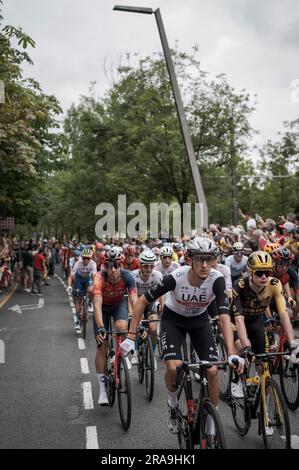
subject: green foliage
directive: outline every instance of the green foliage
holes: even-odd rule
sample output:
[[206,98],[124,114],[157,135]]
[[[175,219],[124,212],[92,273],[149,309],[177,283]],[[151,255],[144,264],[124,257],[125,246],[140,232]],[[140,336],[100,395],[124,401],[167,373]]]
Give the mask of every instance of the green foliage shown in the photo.
[[51,130],[58,127],[56,117],[61,111],[58,101],[55,97],[44,94],[37,82],[32,79],[23,79],[21,66],[24,61],[31,63],[28,54],[13,47],[10,40],[14,38],[23,49],[30,45],[34,47],[35,43],[22,29],[11,26],[4,26],[0,33],[0,79],[5,83],[5,103],[0,105],[1,110],[0,119],[0,204],[6,208],[7,215],[15,217],[19,223],[31,222],[36,223],[44,210],[39,202],[40,194],[43,190],[43,180],[45,176],[60,168],[63,162],[62,137],[56,132]]

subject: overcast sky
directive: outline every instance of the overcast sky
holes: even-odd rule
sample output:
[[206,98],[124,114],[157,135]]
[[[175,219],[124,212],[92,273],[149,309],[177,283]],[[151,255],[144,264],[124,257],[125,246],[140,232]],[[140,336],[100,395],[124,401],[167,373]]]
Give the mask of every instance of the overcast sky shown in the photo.
[[[102,94],[108,85],[104,69],[109,68],[128,52],[145,54],[161,51],[161,44],[154,17],[149,15],[112,11],[114,4],[160,8],[170,48],[178,41],[180,51],[191,52],[193,45],[198,44],[200,51],[199,57],[202,68],[210,73],[211,78],[220,73],[226,73],[230,83],[237,90],[246,89],[252,96],[257,93],[258,99],[257,109],[250,122],[262,135],[256,140],[260,144],[267,140],[276,138],[276,133],[282,129],[282,122],[299,117],[299,0],[106,0],[4,0],[4,23],[22,27],[37,43],[37,48],[28,50],[35,65],[25,72],[36,79],[47,93],[54,94],[59,100],[65,112],[73,102],[78,103],[80,95],[88,94],[90,82],[97,81],[97,94]],[[297,79],[298,94],[291,85]]]

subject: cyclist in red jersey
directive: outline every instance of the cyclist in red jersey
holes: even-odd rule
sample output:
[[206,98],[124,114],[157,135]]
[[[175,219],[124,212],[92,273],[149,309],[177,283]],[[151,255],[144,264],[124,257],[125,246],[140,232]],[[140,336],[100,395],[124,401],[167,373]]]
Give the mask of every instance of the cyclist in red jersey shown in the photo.
[[130,245],[126,247],[124,251],[124,255],[125,259],[123,264],[123,268],[129,270],[129,271],[133,271],[137,269],[139,269],[140,265],[139,259],[135,257],[136,251],[134,246],[130,246]]
[[[94,332],[97,344],[102,345],[97,351],[95,361],[96,370],[100,389],[98,403],[103,406],[108,406],[108,400],[105,379],[106,359],[107,343],[105,333],[109,326],[109,317],[113,316],[114,324],[114,328],[119,331],[125,331],[128,327],[128,303],[124,295],[128,292],[129,302],[133,309],[137,299],[137,292],[136,283],[133,274],[127,270],[122,268],[124,259],[123,254],[116,248],[114,248],[105,253],[104,270],[97,273],[94,278],[93,294],[94,296]],[[128,366],[132,365],[127,360]]]

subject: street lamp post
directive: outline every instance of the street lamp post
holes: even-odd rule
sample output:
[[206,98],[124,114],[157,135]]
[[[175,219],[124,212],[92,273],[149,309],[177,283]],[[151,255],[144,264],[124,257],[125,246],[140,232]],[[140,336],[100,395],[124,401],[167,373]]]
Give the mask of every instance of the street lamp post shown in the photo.
[[116,5],[113,9],[114,10],[139,13],[148,14],[155,14],[157,24],[165,58],[168,71],[173,92],[178,116],[183,137],[185,147],[188,157],[196,193],[197,201],[203,205],[203,220],[202,222],[204,227],[208,227],[208,210],[205,197],[200,175],[194,152],[192,141],[187,122],[180,93],[172,59],[160,11],[159,9],[153,11],[151,8],[135,7]]

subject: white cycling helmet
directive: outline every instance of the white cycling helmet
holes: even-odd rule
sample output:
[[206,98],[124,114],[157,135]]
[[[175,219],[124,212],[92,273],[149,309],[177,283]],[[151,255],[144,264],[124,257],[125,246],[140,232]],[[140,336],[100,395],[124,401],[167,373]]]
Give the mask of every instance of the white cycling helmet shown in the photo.
[[242,242],[235,242],[232,247],[233,254],[234,253],[243,252],[244,250],[244,246]]
[[160,251],[160,255],[161,257],[166,256],[172,256],[174,252],[172,247],[168,245],[161,247]]
[[215,249],[217,248],[215,244],[211,239],[202,237],[197,237],[192,240],[189,243],[187,247],[187,253],[189,257],[191,257],[197,254],[211,254],[215,256]]
[[142,251],[142,252],[139,256],[140,265],[149,264],[154,264],[156,261],[156,257],[152,250],[148,249],[146,249]]

